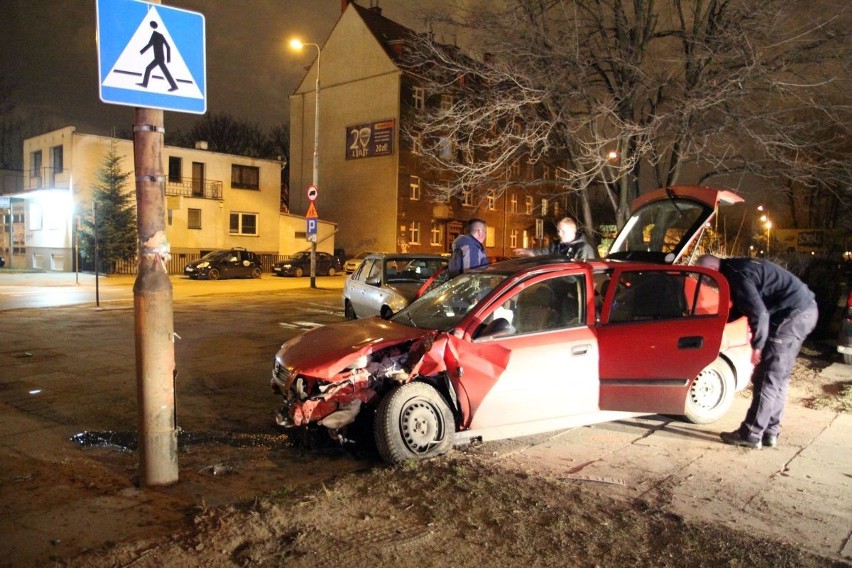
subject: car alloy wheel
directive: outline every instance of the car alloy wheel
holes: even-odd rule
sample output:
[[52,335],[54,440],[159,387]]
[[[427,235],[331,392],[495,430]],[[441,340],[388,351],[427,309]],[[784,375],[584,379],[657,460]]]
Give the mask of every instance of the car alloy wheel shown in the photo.
[[295,277],[301,278],[302,277],[304,273],[302,268],[301,267],[297,267],[294,273]]
[[220,273],[218,269],[212,268],[208,271],[207,275],[209,280],[218,280],[220,276]]

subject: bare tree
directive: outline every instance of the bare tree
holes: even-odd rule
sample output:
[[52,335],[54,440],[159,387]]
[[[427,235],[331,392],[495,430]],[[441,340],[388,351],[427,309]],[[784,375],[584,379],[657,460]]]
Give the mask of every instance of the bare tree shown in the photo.
[[779,186],[811,183],[827,174],[835,176],[821,187],[848,187],[848,153],[825,160],[801,159],[819,144],[819,134],[811,130],[814,112],[819,113],[825,131],[848,138],[850,88],[848,78],[850,8],[834,0],[804,4],[793,0],[497,0],[468,9],[470,2],[460,2],[447,15],[431,14],[432,29],[452,30],[453,36],[467,38],[464,51],[431,34],[413,36],[407,62],[408,70],[432,98],[453,94],[452,105],[430,105],[415,113],[406,134],[419,142],[428,165],[447,174],[437,188],[446,197],[464,190],[499,193],[517,182],[504,174],[518,160],[556,164],[560,170],[552,192],[575,192],[581,200],[586,224],[593,225],[588,200],[589,188],[604,187],[619,225],[627,218],[629,204],[645,185],[664,186],[735,173],[754,173],[777,181]]

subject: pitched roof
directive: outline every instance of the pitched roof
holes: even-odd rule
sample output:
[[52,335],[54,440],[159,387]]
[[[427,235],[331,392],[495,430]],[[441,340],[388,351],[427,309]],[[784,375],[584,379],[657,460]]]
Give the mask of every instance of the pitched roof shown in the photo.
[[403,51],[401,48],[394,49],[394,46],[400,46],[408,39],[416,34],[414,31],[381,15],[381,9],[367,8],[359,5],[354,1],[349,4],[358,14],[385,50],[391,59],[398,62]]

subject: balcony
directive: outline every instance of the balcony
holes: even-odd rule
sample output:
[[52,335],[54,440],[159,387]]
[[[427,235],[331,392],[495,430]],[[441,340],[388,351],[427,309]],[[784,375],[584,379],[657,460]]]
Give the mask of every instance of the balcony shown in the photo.
[[222,200],[223,182],[215,180],[206,180],[194,178],[178,178],[166,177],[165,194],[168,196],[177,196],[207,199]]
[[29,171],[24,177],[24,191],[34,191],[44,189],[70,189],[71,181],[71,171],[67,169],[63,169],[51,167],[41,167]]

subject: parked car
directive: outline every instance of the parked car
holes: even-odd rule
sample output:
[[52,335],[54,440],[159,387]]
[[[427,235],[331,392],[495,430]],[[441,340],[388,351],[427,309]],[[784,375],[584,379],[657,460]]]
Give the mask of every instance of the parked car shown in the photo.
[[0,257],[0,267],[4,267],[5,265],[5,260],[1,255]]
[[416,298],[421,287],[437,272],[447,267],[448,259],[442,255],[377,253],[368,255],[357,269],[346,281],[343,292],[344,313],[347,319],[380,315],[386,319],[403,308]]
[[[290,259],[274,263],[271,270],[278,276],[290,276],[301,277],[305,275],[310,275],[311,252],[299,252]],[[318,251],[316,253],[316,261],[315,274],[333,276],[342,270],[342,262],[339,258],[328,253]]]
[[838,351],[842,356],[845,364],[852,365],[852,290],[851,288],[846,298],[846,304],[843,310],[840,329],[838,339]]
[[391,317],[348,321],[313,329],[284,343],[275,356],[270,385],[283,400],[275,421],[287,428],[324,429],[336,440],[356,439],[362,431],[370,432],[382,458],[393,463],[436,456],[458,443],[516,437],[643,414],[678,414],[695,423],[715,422],[730,408],[735,392],[747,386],[752,369],[748,326],[744,317],[728,323],[730,291],[724,276],[707,268],[675,265],[714,215],[717,204],[743,201],[731,192],[682,185],[644,195],[636,201],[632,215],[605,260],[572,261],[562,257],[519,258],[493,264],[460,275],[431,290]]
[[211,251],[197,260],[189,262],[185,267],[184,272],[190,279],[206,278],[210,280],[215,280],[227,278],[260,278],[262,274],[262,265],[258,255],[243,248],[228,249]]
[[359,253],[355,256],[346,260],[344,264],[344,269],[348,275],[353,273],[367,256],[371,254],[377,254],[373,251],[364,251]]

